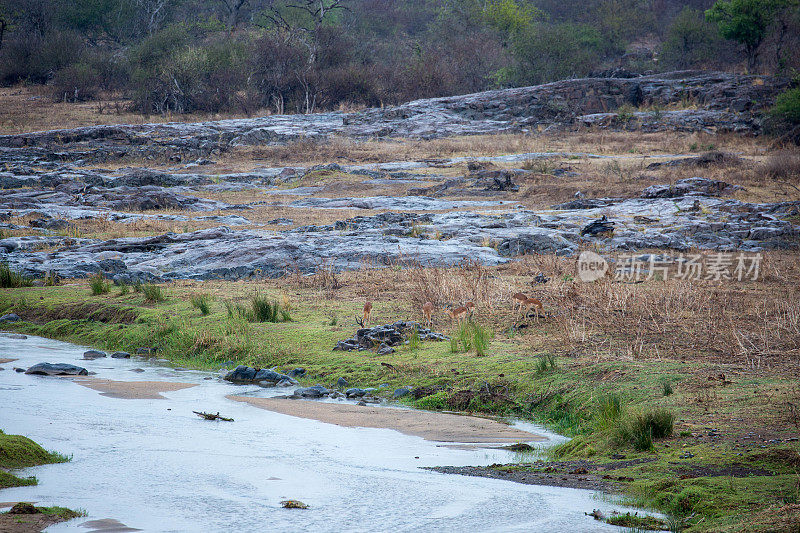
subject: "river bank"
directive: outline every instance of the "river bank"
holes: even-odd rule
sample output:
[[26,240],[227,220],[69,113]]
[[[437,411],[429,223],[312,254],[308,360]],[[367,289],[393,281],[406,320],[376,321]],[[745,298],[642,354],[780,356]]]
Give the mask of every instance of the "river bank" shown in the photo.
[[[659,335],[633,353],[623,351],[632,328],[617,329],[621,324],[590,319],[583,323],[584,340],[563,333],[576,323],[553,317],[514,331],[502,329],[506,310],[480,307],[475,321],[495,332],[484,355],[452,349],[449,342],[424,341],[415,347],[401,346],[392,354],[331,351],[338,341],[352,336],[364,286],[394,286],[376,304],[374,320],[381,323],[414,316],[411,296],[418,271],[402,269],[363,270],[338,275],[339,289],[317,286],[313,277],[295,285],[293,279],[252,282],[178,282],[162,286],[164,302],[147,302],[140,292],[90,297],[88,286],[79,282],[53,287],[13,289],[0,295],[0,308],[20,314],[29,321],[7,325],[16,331],[75,341],[111,351],[155,348],[155,356],[179,367],[216,370],[225,362],[286,371],[302,366],[307,371],[300,385],[320,384],[335,388],[340,377],[353,387],[376,387],[375,395],[387,397],[397,388],[429,389],[425,395],[404,402],[414,407],[512,415],[542,423],[574,439],[548,453],[550,458],[567,462],[554,473],[524,455],[481,465],[481,473],[494,477],[590,479],[596,475],[636,503],[672,514],[690,531],[768,529],[776,516],[793,523],[794,465],[799,464],[796,429],[787,406],[797,394],[794,367],[778,357],[744,362],[707,348],[682,344],[702,337],[700,328],[692,336]],[[666,410],[675,415],[671,436],[655,439],[649,447],[638,449],[628,441],[621,442],[613,427],[626,425],[638,415]],[[227,315],[224,300],[247,305],[255,291],[289,303],[292,323],[254,323]],[[730,309],[737,309],[750,299],[760,301],[781,288],[783,278],[796,275],[796,266],[771,256],[775,277],[724,293]],[[648,283],[607,289],[635,291],[637,298],[649,301],[682,288],[672,283]],[[547,310],[563,305],[557,294],[579,289],[584,301],[595,297],[590,286],[548,285],[542,288]],[[495,284],[517,284],[522,276],[501,268],[480,287],[492,298]],[[210,295],[211,311],[205,316],[190,305],[190,296],[204,290]],[[715,289],[696,284],[694,298],[705,298]],[[669,315],[678,322],[664,327],[688,327],[688,315]],[[606,398],[616,399],[618,412],[603,412]],[[439,315],[434,325],[452,336],[453,330]],[[743,509],[761,509],[755,522],[745,516]],[[448,276],[474,275],[473,271],[441,271]],[[586,475],[579,470],[571,461],[586,461]],[[559,264],[554,261],[545,275],[557,275]],[[441,462],[430,466],[472,467]],[[641,309],[628,307],[627,314],[634,316]],[[746,332],[751,323],[737,323]]]
[[[179,370],[145,358],[82,360],[87,348],[30,336],[26,339],[0,337],[0,351],[18,354],[17,364],[24,367],[43,360],[81,363],[100,380],[187,383],[195,386],[161,393],[163,398],[113,398],[75,383],[73,378],[37,376],[7,371],[0,373],[0,401],[16,406],[3,421],[14,432],[21,427],[48,447],[56,445],[73,456],[71,463],[34,469],[41,485],[3,491],[3,499],[48,502],[55,500],[87,511],[87,518],[55,526],[47,531],[80,531],[107,523],[150,531],[237,531],[263,527],[285,531],[328,530],[344,516],[374,529],[422,529],[428,531],[450,531],[455,523],[486,531],[559,530],[579,523],[584,531],[616,530],[583,514],[599,507],[607,513],[622,506],[596,500],[592,492],[546,487],[528,487],[492,480],[460,478],[419,469],[438,464],[483,464],[512,460],[517,454],[506,449],[451,446],[381,428],[350,428],[289,416],[225,398],[233,392],[249,397],[268,397],[284,391],[227,383],[206,372]],[[235,422],[210,422],[195,416],[192,411],[220,412]],[[303,512],[282,509],[280,500],[299,499],[310,507]]]

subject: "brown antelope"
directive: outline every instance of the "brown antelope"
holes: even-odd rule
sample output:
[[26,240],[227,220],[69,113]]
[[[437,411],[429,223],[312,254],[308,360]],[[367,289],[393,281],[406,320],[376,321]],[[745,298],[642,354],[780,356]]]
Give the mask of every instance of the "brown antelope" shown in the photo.
[[460,326],[463,319],[468,316],[469,311],[467,307],[461,306],[463,307],[452,308],[447,311],[450,317],[451,326],[455,318]]
[[434,309],[434,306],[432,302],[428,301],[422,307],[422,312],[424,317],[425,323],[428,328],[432,328],[432,313]]
[[512,299],[514,303],[514,309],[516,313],[518,309],[521,310],[524,301],[528,299],[528,296],[524,293],[520,292],[513,295]]
[[541,311],[543,315],[543,306],[540,300],[533,298],[526,298],[521,304],[520,309],[525,308],[524,314],[522,314],[520,318],[527,317],[530,311],[531,307],[536,308],[536,315],[534,320],[538,323],[539,314]]
[[469,319],[472,320],[476,306],[474,302],[472,301],[468,301],[463,305],[468,309]]
[[367,328],[371,319],[371,314],[373,306],[371,301],[367,300],[364,305],[363,310],[363,314],[362,325]]

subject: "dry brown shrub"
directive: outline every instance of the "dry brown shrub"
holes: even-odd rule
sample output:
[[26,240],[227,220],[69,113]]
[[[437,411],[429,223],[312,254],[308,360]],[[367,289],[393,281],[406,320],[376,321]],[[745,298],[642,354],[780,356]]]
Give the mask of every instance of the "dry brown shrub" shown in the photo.
[[490,309],[509,301],[513,291],[510,285],[478,261],[464,260],[456,267],[428,267],[412,263],[406,266],[406,272],[411,285],[411,298],[414,306],[419,307],[429,301],[439,308],[460,305],[467,301],[473,301],[479,306],[484,306]]
[[775,180],[791,183],[795,183],[800,182],[800,150],[785,149],[777,151],[768,156],[764,163],[764,171],[766,175]]

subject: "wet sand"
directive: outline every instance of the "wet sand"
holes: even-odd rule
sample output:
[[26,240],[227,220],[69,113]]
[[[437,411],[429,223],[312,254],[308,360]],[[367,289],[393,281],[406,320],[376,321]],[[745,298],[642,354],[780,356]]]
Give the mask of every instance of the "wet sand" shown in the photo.
[[11,362],[16,361],[16,359],[12,358],[0,358],[0,364],[3,364]]
[[415,410],[368,406],[360,406],[351,404],[296,400],[246,397],[230,395],[229,399],[248,403],[257,407],[284,414],[349,427],[385,428],[395,430],[408,435],[417,436],[431,441],[465,443],[504,443],[546,441],[545,437],[524,431],[494,420],[454,414]]
[[196,386],[196,384],[186,383],[151,381],[138,381],[134,382],[116,381],[104,379],[75,379],[76,383],[100,392],[105,396],[123,399],[166,399],[159,393],[174,391]]

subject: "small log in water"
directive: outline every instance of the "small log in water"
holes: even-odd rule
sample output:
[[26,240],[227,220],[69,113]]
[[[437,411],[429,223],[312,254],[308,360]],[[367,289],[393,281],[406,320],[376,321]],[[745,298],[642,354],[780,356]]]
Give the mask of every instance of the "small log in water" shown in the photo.
[[215,414],[194,411],[192,412],[207,420],[218,420],[234,422],[234,419],[220,416],[219,412]]

